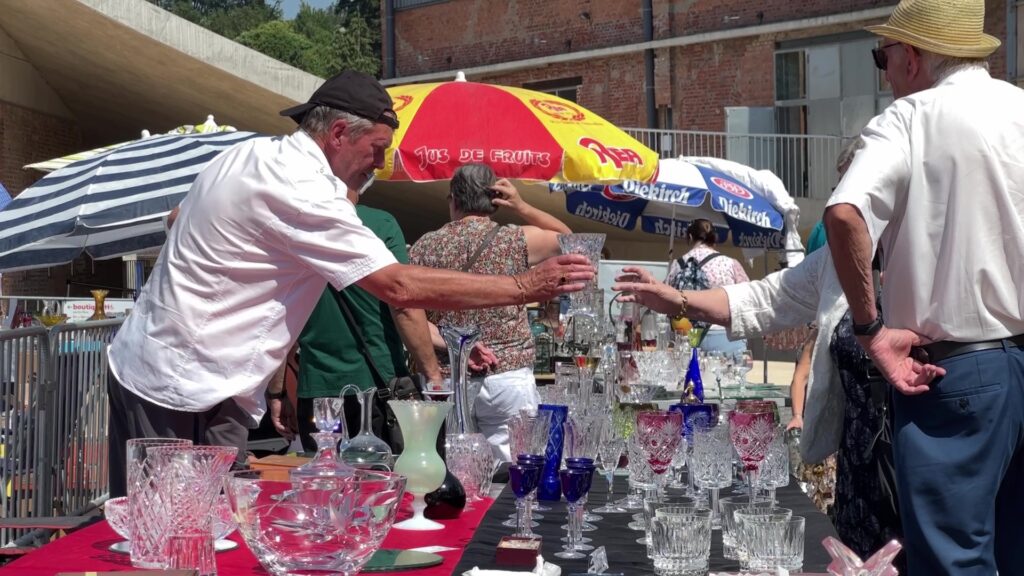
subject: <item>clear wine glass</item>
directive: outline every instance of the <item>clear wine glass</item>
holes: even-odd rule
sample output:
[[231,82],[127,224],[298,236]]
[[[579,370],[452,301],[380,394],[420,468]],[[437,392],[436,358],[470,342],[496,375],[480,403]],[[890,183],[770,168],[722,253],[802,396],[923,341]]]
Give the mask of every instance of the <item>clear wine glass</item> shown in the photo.
[[605,423],[603,431],[598,447],[601,470],[608,482],[608,492],[606,504],[593,511],[597,513],[625,513],[625,509],[615,504],[613,500],[614,475],[619,466],[620,459],[625,446],[618,428],[610,421]]
[[734,352],[734,367],[739,376],[740,389],[741,393],[745,388],[747,380],[747,374],[753,370],[754,364],[754,360],[752,352],[747,349]]
[[760,471],[755,488],[767,491],[769,500],[774,507],[776,489],[788,486],[790,481],[789,448],[785,441],[784,426],[776,426],[775,434],[768,449],[766,456],[760,467]]

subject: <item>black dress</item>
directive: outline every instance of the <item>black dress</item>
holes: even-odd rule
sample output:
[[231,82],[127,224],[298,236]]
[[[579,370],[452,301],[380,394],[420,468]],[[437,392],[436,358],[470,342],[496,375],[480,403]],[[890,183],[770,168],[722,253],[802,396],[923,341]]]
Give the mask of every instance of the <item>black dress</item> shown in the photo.
[[[889,385],[872,370],[872,364],[853,334],[851,316],[848,310],[837,326],[830,344],[830,352],[839,374],[845,394],[845,406],[842,438],[838,452],[833,522],[842,542],[865,560],[892,539],[902,540],[895,486],[891,473],[892,459],[890,438],[891,424],[887,400]],[[897,560],[900,573],[905,573],[902,553]]]

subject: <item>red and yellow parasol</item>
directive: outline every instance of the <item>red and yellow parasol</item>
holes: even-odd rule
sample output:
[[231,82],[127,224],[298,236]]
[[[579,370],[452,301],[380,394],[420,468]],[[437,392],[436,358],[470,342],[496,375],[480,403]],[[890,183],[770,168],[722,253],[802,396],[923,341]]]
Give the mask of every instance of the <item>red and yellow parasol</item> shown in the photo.
[[555,182],[617,183],[626,180],[646,181],[654,177],[659,155],[601,117],[572,102],[552,95],[519,88],[462,81],[398,86],[389,88],[401,126],[395,131],[393,144],[386,154],[385,167],[376,174],[379,180],[419,182],[450,179],[455,169],[467,163],[478,162],[490,165],[499,177]]

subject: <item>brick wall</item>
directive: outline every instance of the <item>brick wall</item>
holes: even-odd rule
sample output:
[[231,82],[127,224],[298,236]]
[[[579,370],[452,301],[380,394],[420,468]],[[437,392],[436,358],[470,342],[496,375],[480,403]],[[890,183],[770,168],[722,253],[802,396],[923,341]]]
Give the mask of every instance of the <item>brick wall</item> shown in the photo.
[[[396,63],[399,76],[470,67],[618,45],[642,42],[640,0],[518,1],[454,0],[396,13]],[[675,129],[723,131],[725,106],[771,106],[774,102],[774,51],[777,42],[862,30],[862,22],[660,50],[656,54],[655,91],[657,105],[671,105]],[[897,0],[715,0],[653,0],[655,39],[835,14],[894,5]],[[492,75],[474,80],[511,85],[581,76],[583,80],[577,101],[619,126],[647,126],[643,89],[643,54],[638,52],[613,57],[545,66],[530,70]],[[986,31],[1004,40],[1006,0],[986,0]],[[992,76],[1005,77],[1005,46],[991,58]]]
[[[445,2],[397,12],[395,16],[396,40],[396,67],[399,77],[441,71],[641,42],[643,38],[641,19],[642,0],[512,0],[508,2],[485,0],[450,0]],[[655,39],[869,9],[894,4],[895,0],[735,0],[653,0]]]

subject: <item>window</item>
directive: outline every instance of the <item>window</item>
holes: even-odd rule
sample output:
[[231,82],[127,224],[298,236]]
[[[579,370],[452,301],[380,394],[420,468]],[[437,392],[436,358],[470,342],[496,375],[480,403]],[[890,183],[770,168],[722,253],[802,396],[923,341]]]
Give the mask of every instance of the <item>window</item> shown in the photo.
[[524,83],[523,88],[554,95],[569,101],[574,102],[578,102],[578,91],[582,84],[582,77],[572,77],[570,78]]
[[802,50],[779,52],[775,55],[775,98],[778,101],[801,100],[806,97],[806,53]]

